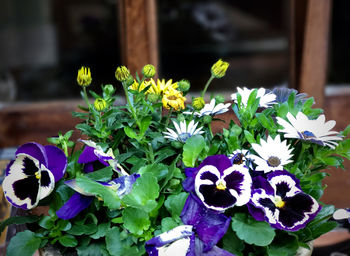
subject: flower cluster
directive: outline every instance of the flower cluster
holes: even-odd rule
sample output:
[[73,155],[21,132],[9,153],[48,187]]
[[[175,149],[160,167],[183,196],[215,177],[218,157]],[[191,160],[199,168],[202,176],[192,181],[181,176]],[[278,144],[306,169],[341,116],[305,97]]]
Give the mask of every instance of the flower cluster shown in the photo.
[[[323,171],[330,166],[342,167],[343,158],[349,159],[350,140],[346,139],[350,127],[341,132],[332,131],[336,121],[327,121],[321,109],[312,108],[313,99],[292,89],[278,88],[273,90],[238,88],[227,102],[220,94],[205,103],[205,94],[212,80],[222,78],[226,73],[230,63],[220,60],[212,66],[209,79],[199,97],[189,95],[190,82],[186,80],[177,81],[155,78],[156,68],[148,63],[142,70],[142,77],[132,75],[126,66],[116,68],[115,76],[125,93],[126,104],[122,106],[115,105],[116,91],[112,85],[102,86],[102,95],[89,91],[95,101],[91,105],[86,88],[92,82],[90,69],[83,67],[79,70],[77,80],[87,107],[72,114],[82,120],[76,127],[83,139],[71,141],[73,130],[47,140],[54,145],[43,146],[37,143],[28,143],[19,147],[13,160],[8,166],[3,184],[5,196],[12,205],[30,211],[26,216],[15,216],[5,221],[1,227],[14,223],[26,223],[29,229],[19,233],[11,240],[8,250],[11,255],[16,254],[16,249],[24,244],[26,254],[31,255],[38,249],[53,245],[64,255],[151,255],[180,256],[281,255],[295,255],[299,247],[336,227],[337,223],[331,219],[333,212],[339,219],[350,218],[347,210],[335,210],[334,206],[324,204],[320,200],[325,188],[321,181],[327,174]],[[39,216],[32,214],[31,208],[50,206],[46,214]],[[217,122],[223,116],[234,117],[229,123]],[[213,133],[212,126],[221,124],[222,132]]]

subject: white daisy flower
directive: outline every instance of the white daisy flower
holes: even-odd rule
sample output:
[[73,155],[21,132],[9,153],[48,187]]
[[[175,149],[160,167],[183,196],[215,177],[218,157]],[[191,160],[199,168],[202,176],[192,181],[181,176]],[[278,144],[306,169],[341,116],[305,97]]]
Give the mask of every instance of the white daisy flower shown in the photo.
[[328,146],[333,149],[339,144],[335,140],[342,140],[342,136],[337,136],[339,133],[335,131],[330,131],[337,123],[333,120],[325,122],[325,115],[320,115],[316,120],[310,120],[306,115],[299,111],[295,118],[291,113],[287,113],[287,118],[289,122],[277,116],[277,120],[280,125],[284,127],[284,128],[277,131],[285,133],[284,138],[296,138],[309,141],[324,146]]
[[168,132],[163,132],[165,136],[164,137],[172,140],[176,140],[182,142],[184,142],[189,138],[194,135],[201,134],[205,131],[201,131],[203,127],[196,129],[198,124],[198,123],[193,122],[195,121],[193,119],[187,126],[186,121],[182,121],[179,126],[178,122],[173,121],[176,131],[173,130],[169,128],[167,128]]
[[[268,108],[273,104],[276,104],[275,99],[276,101],[276,95],[271,92],[267,93],[266,94],[266,89],[262,88],[259,88],[257,92],[257,94],[256,98],[260,98],[259,105],[259,107]],[[239,87],[237,87],[237,92],[231,95],[232,100],[237,103],[237,94],[238,93],[241,95],[242,99],[242,104],[246,107],[250,95],[254,89],[249,89],[245,87],[242,89]]]
[[[195,112],[194,115],[201,117],[206,115],[210,115],[213,116],[219,114],[225,113],[225,112],[229,111],[228,107],[232,104],[228,103],[226,104],[220,103],[217,105],[215,105],[215,99],[212,99],[209,104],[205,104],[205,106],[199,111],[201,112]],[[192,112],[182,112],[185,114],[192,114]]]
[[291,162],[292,154],[291,155],[292,148],[291,150],[287,144],[287,140],[281,141],[279,134],[273,139],[270,137],[267,138],[267,141],[260,139],[260,145],[253,142],[252,147],[258,155],[252,155],[246,156],[254,161],[254,163],[258,166],[254,169],[257,171],[263,171],[266,173],[277,170],[283,170],[283,166]]

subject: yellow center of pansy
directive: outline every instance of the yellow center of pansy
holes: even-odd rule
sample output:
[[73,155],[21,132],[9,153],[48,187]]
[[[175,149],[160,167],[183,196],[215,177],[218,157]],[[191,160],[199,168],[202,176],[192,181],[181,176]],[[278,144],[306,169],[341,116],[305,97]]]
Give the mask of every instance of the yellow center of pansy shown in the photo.
[[216,188],[219,190],[225,190],[226,189],[226,185],[224,181],[220,180],[216,185]]
[[41,177],[41,172],[37,171],[39,172],[35,172],[35,175],[36,179],[40,179]]
[[285,203],[280,196],[276,196],[274,200],[274,203],[277,208],[283,208],[285,204]]

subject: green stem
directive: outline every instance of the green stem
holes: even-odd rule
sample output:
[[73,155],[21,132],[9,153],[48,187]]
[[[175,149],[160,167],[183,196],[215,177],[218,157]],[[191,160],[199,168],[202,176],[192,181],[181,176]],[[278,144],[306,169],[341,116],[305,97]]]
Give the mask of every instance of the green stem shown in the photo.
[[205,86],[203,92],[202,90],[201,97],[203,98],[205,93],[206,93],[207,90],[210,84],[215,77],[213,76],[211,76],[207,82]]
[[137,117],[136,112],[130,101],[127,88],[125,84],[124,83],[123,81],[122,85],[123,83],[123,88],[124,90],[127,103],[128,104],[132,114],[133,118],[135,119],[138,126],[140,129],[140,124]]
[[174,109],[170,108],[170,110],[169,110],[165,124],[165,127],[168,127],[171,115],[172,115],[172,110]]
[[85,85],[83,88],[83,97],[87,106],[88,106],[89,109],[90,107],[90,105],[86,89]]

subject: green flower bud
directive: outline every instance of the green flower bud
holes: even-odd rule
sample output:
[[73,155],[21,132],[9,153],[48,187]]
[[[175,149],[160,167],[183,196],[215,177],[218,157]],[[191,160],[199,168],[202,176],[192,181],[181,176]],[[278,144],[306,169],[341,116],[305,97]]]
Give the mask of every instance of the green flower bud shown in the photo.
[[183,92],[185,92],[189,90],[190,88],[190,82],[187,80],[183,79],[177,83],[178,85],[178,90],[179,90]]
[[194,99],[192,105],[195,110],[200,110],[204,107],[205,103],[204,99],[202,97],[198,97]]
[[134,79],[132,75],[129,75],[127,79],[126,78],[125,83],[127,87],[131,86],[134,82]]
[[220,78],[224,77],[227,69],[229,65],[229,63],[227,62],[225,62],[220,59],[211,67],[211,72],[213,77],[214,76],[216,78]]
[[215,99],[216,104],[224,103],[225,101],[225,97],[222,95],[220,94],[216,96]]
[[159,95],[153,93],[149,93],[151,94],[148,94],[147,98],[150,103],[156,103],[159,99]]
[[149,64],[148,64],[144,66],[142,70],[142,74],[147,78],[151,78],[155,75],[156,71],[155,67],[153,65]]
[[177,119],[180,123],[181,122],[185,120],[185,118],[183,114],[178,114]]
[[77,81],[80,86],[86,87],[90,85],[92,81],[90,69],[91,68],[87,68],[83,66],[79,71],[78,69]]
[[94,106],[96,110],[101,112],[102,111],[106,109],[107,107],[107,103],[104,99],[100,98],[97,98],[94,103]]
[[110,96],[110,95],[114,94],[115,90],[114,86],[110,84],[106,85],[103,87],[103,90],[105,94]]
[[115,72],[115,76],[118,81],[123,82],[127,80],[130,75],[130,72],[127,67],[123,66],[119,66],[119,68],[118,66]]
[[206,124],[210,124],[212,121],[212,117],[209,115],[205,115],[203,118],[203,122]]
[[171,144],[174,148],[178,149],[182,148],[183,144],[181,142],[177,141],[172,141]]

